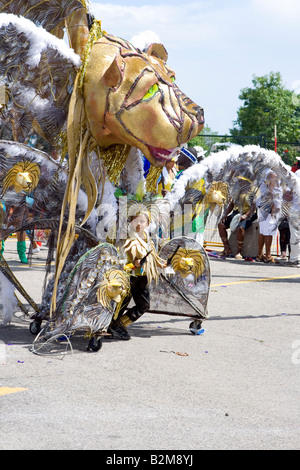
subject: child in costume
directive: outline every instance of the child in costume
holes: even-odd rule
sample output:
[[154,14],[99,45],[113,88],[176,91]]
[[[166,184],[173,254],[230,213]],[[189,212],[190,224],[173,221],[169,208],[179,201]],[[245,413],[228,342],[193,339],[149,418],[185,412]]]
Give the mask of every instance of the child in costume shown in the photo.
[[160,181],[158,183],[158,194],[162,195],[164,197],[171,189],[176,179],[177,171],[178,173],[178,168],[176,164],[176,160],[174,157],[173,159],[167,162],[165,167],[163,167],[163,168]]
[[[150,297],[149,286],[152,281],[158,282],[159,274],[159,270],[166,267],[166,261],[160,258],[157,253],[154,244],[149,235],[148,230],[150,222],[150,214],[146,208],[136,211],[136,213],[129,220],[129,237],[123,246],[123,249],[127,256],[128,264],[124,267],[131,271],[130,280],[131,289],[129,294],[124,300],[117,320],[113,321],[110,326],[109,331],[113,336],[123,340],[129,340],[130,336],[127,331],[126,327],[141,317],[150,307]],[[132,298],[135,304],[132,308],[127,308]]]

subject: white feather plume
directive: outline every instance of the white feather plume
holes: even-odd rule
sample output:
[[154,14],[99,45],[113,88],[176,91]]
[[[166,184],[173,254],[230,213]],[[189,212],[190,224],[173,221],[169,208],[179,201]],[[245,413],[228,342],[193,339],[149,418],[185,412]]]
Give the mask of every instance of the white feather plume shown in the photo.
[[41,55],[47,47],[55,49],[63,56],[73,62],[75,66],[79,67],[81,63],[80,57],[62,40],[49,33],[43,27],[38,27],[31,21],[23,17],[21,17],[11,14],[2,13],[0,16],[0,27],[6,27],[11,23],[17,28],[20,33],[24,33],[30,41],[30,46],[26,60],[28,67],[36,67],[39,63],[41,59]]
[[5,326],[10,324],[13,314],[18,311],[18,302],[16,297],[14,294],[15,288],[11,282],[6,278],[2,272],[0,272],[0,325]]

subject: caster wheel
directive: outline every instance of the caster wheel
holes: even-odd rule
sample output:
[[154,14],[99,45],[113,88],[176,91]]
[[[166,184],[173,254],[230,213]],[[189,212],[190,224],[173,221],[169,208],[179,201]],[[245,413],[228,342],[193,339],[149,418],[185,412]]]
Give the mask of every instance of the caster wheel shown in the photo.
[[31,323],[30,324],[29,329],[31,333],[31,334],[36,335],[41,331],[41,323],[39,321],[35,320]]
[[190,323],[189,328],[192,334],[196,335],[200,335],[204,333],[205,331],[202,327],[201,329],[202,323],[202,321],[200,320],[194,320],[194,321]]
[[100,350],[102,347],[102,338],[92,337],[89,341],[88,345],[87,350],[91,350],[96,352]]

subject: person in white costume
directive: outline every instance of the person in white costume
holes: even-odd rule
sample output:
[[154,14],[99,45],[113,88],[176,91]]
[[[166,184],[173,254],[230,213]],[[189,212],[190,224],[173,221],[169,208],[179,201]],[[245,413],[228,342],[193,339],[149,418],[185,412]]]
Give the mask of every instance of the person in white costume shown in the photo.
[[[296,267],[300,267],[300,230],[296,230],[290,223],[290,263],[291,265]],[[299,187],[300,185],[300,170],[296,170],[295,174],[297,176],[298,182]]]

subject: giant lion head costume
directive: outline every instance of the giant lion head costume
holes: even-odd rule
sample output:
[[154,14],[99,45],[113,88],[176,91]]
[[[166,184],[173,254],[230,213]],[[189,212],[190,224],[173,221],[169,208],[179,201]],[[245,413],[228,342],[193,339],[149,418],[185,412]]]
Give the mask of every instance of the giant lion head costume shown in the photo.
[[84,79],[83,93],[86,117],[92,134],[95,140],[100,146],[107,147],[114,144],[126,144],[138,147],[150,162],[156,166],[164,166],[174,148],[189,140],[200,132],[204,123],[203,110],[183,94],[176,85],[174,71],[168,67],[166,63],[168,56],[163,44],[152,44],[145,53],[139,51],[126,41],[109,35],[105,36],[93,44]]
[[[117,182],[131,147],[137,147],[149,161],[157,174],[172,156],[173,150],[199,133],[204,125],[203,110],[180,91],[176,84],[175,74],[167,64],[167,52],[162,44],[152,44],[143,52],[135,48],[127,41],[110,35],[102,31],[100,22],[92,18],[84,0],[0,0],[0,47],[3,59],[0,65],[0,74],[8,92],[9,100],[2,109],[2,124],[13,133],[13,140],[24,142],[32,129],[52,144],[63,142],[65,152],[68,156],[69,177],[61,215],[68,213],[69,222],[67,231],[63,234],[61,229],[58,237],[57,268],[58,277],[74,237],[76,203],[81,185],[85,187],[89,202],[84,224],[97,201],[97,183],[90,168],[91,159],[97,159],[112,183]],[[71,47],[67,47],[63,38],[63,28],[67,28]]]

